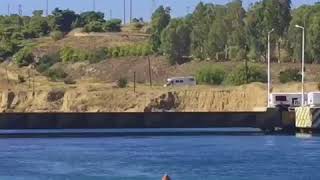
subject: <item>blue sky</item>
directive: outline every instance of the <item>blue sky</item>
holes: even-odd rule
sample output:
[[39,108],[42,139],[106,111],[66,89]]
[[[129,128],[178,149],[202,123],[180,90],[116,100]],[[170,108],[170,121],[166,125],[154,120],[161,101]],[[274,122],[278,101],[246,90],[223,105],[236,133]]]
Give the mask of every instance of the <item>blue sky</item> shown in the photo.
[[[169,5],[172,9],[172,15],[175,17],[182,16],[186,14],[188,10],[191,12],[200,0],[155,0],[156,4],[152,4],[152,0],[133,0],[134,4],[133,9],[133,17],[142,17],[145,19],[149,19],[152,10],[154,6],[165,5]],[[18,13],[18,5],[21,4],[22,6],[24,16],[25,15],[30,15],[33,10],[46,8],[46,0],[0,0],[1,4],[0,9],[0,14],[7,14],[8,10],[8,4],[10,4],[10,13]],[[50,12],[54,7],[64,8],[62,9],[68,8],[80,12],[91,10],[93,9],[93,0],[49,0],[49,6]],[[96,0],[96,10],[99,11],[104,12],[109,19],[110,11],[112,11],[112,18],[123,18],[123,0]],[[294,8],[302,4],[313,4],[317,0],[292,0]],[[224,4],[230,1],[228,0],[201,0],[204,2],[211,2],[219,4]],[[245,6],[248,7],[250,3],[256,2],[253,0],[243,0]],[[127,5],[129,4],[129,0],[127,0]]]

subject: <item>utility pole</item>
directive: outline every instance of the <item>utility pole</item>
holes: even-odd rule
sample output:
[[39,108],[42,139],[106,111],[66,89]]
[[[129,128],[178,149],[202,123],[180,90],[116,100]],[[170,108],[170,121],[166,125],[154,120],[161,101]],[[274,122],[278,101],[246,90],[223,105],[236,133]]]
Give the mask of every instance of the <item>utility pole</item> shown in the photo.
[[9,17],[11,13],[10,10],[10,4],[8,4],[7,9],[7,13]]
[[126,0],[123,0],[123,24],[126,24]]
[[112,16],[112,9],[109,10],[110,15],[110,19],[114,18]]
[[187,6],[186,9],[187,14],[191,13],[190,12],[190,6]]
[[302,83],[301,81],[302,85],[301,90],[302,102],[302,106],[305,106],[305,102],[304,89],[305,71],[305,28],[303,26],[295,25],[295,27],[301,29],[302,31],[302,73],[301,71],[302,77]]
[[136,93],[136,72],[134,72],[134,93]]
[[272,30],[268,32],[268,96],[267,98],[268,102],[267,100],[268,104],[268,109],[271,105],[270,102],[271,86],[271,52],[270,48],[271,50],[270,43],[270,37],[271,33],[275,30],[273,28]]
[[19,16],[22,16],[22,5],[20,3],[18,6],[18,12]]
[[152,19],[152,15],[156,7],[156,1],[154,0],[151,1],[150,14],[150,19]]
[[133,0],[130,0],[130,24],[132,21],[133,16],[132,18],[133,15],[133,6],[132,8],[133,4]]
[[97,10],[96,9],[96,1],[94,0],[92,0],[93,2],[92,1],[93,5],[93,11]]
[[48,1],[50,0],[46,0],[46,16],[50,15],[49,14],[49,2]]
[[149,81],[151,88],[152,86],[152,78],[151,65],[150,58],[148,55],[148,61],[149,75]]

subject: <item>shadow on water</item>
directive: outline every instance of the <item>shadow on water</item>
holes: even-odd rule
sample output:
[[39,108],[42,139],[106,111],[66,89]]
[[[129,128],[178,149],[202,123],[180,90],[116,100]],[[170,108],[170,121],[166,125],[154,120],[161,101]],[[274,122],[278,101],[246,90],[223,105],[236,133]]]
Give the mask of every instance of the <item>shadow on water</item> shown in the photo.
[[258,129],[250,128],[224,128],[218,129],[216,128],[212,129],[208,129],[94,129],[96,130],[88,129],[78,129],[76,130],[72,129],[50,130],[0,130],[0,138],[72,138],[109,137],[128,137],[132,136],[136,137],[155,136],[254,136],[277,135],[295,135],[291,133],[278,133],[280,132],[272,133],[266,133]]

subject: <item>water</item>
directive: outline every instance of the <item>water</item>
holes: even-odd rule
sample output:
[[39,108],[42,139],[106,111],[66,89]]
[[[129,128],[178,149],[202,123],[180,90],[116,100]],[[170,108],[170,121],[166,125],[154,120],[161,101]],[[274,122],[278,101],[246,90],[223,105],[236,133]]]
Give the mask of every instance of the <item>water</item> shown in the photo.
[[36,180],[40,179],[63,180],[103,180],[160,180],[163,174],[167,173],[175,180],[270,180],[315,180],[320,179],[319,169],[320,165],[320,137],[299,138],[294,136],[269,136],[246,133],[248,134],[228,135],[184,136],[134,136],[87,138],[54,138],[0,139],[0,180]]

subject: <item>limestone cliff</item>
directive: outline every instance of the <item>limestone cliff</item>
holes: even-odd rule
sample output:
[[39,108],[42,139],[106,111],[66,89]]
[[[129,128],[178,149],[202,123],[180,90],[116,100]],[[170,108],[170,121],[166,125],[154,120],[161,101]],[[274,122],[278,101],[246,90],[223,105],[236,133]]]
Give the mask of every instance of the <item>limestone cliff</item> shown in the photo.
[[[183,112],[206,111],[251,111],[259,107],[265,107],[267,102],[266,97],[266,85],[258,83],[236,87],[221,87],[201,86],[186,88],[181,88],[169,89],[158,87],[152,87],[140,86],[134,94],[132,87],[122,89],[100,84],[77,87],[59,88],[54,87],[50,88],[42,89],[34,93],[26,90],[12,91],[1,91],[0,100],[1,100],[0,109],[3,112],[140,112],[179,111]],[[292,84],[273,87],[275,91],[298,91],[301,87],[297,84]],[[307,90],[312,91],[317,89],[317,84],[307,84]]]

